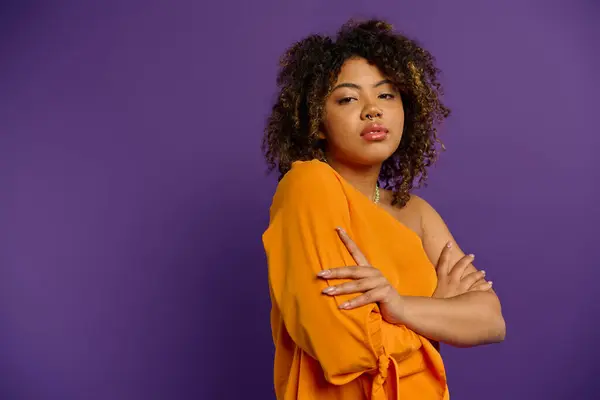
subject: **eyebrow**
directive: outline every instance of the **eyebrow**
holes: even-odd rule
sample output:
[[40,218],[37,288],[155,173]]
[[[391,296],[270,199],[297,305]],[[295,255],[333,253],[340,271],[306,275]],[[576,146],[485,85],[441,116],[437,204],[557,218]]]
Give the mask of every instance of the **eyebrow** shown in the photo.
[[[340,88],[345,87],[356,89],[360,90],[362,88],[358,85],[353,83],[342,83],[332,88],[332,92]],[[372,86],[375,88],[386,84],[393,84],[392,80],[386,79],[385,79],[381,81]]]

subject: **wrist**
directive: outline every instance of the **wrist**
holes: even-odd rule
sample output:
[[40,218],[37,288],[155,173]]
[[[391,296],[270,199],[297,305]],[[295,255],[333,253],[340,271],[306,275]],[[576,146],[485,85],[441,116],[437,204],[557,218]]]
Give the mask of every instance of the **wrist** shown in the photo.
[[428,297],[414,296],[399,296],[398,303],[394,310],[396,310],[394,314],[398,322],[395,324],[400,324],[408,326],[412,326],[428,308],[433,305],[432,302],[442,302],[446,299],[433,299]]
[[394,300],[393,311],[394,309],[393,316],[393,321],[389,321],[396,325],[400,325],[400,324],[404,325],[406,322],[406,316],[407,296],[403,296],[398,294]]

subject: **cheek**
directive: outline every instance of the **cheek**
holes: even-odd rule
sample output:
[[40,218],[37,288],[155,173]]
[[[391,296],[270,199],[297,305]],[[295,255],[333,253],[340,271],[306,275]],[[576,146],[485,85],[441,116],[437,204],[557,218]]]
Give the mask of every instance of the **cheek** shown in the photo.
[[404,109],[402,104],[400,103],[401,104],[396,103],[387,108],[387,110],[388,118],[403,121],[404,119]]
[[394,132],[400,134],[403,132],[405,123],[405,116],[404,111],[402,107],[394,107],[387,110],[387,119],[385,116],[384,118],[390,126],[399,127],[398,132]]
[[348,133],[352,128],[355,123],[349,110],[343,109],[345,110],[336,110],[336,112],[329,112],[324,120],[324,125],[329,135],[334,140]]

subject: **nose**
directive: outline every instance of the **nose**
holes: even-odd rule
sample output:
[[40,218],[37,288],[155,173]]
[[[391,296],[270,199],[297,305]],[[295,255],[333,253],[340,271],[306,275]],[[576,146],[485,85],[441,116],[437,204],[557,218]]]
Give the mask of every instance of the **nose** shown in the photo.
[[373,120],[375,118],[381,118],[383,115],[383,111],[379,108],[372,104],[366,106],[363,110],[361,117],[363,119]]

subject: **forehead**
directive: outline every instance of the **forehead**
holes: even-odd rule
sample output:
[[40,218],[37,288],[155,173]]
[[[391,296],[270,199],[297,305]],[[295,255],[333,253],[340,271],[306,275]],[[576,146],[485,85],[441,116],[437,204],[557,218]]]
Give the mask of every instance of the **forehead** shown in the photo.
[[346,60],[341,69],[336,81],[336,84],[345,83],[354,83],[358,84],[363,83],[375,83],[385,79],[387,79],[376,66],[368,63],[366,59],[357,57]]

